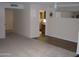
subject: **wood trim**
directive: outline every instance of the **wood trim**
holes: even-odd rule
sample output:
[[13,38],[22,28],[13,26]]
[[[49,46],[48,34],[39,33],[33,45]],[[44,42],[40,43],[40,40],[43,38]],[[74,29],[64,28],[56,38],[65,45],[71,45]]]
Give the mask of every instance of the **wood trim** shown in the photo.
[[46,36],[46,42],[48,42],[50,44],[57,45],[55,46],[61,47],[68,50],[76,52],[77,47],[77,43],[69,41],[62,39],[54,37]]

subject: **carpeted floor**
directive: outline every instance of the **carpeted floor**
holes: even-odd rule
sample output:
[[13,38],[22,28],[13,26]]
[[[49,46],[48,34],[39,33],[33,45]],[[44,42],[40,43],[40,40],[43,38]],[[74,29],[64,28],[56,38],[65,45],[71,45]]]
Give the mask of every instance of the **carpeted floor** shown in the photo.
[[12,33],[8,34],[7,33],[7,38],[5,39],[0,39],[0,57],[73,57],[77,54],[74,52],[72,52],[68,50],[62,48],[52,45],[49,44],[41,41],[42,40],[37,40],[24,37],[20,35]]

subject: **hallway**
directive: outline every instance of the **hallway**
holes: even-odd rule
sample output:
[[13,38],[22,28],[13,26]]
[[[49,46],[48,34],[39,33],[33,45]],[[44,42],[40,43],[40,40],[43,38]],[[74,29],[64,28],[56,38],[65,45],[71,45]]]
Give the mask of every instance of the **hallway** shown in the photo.
[[64,48],[57,47],[53,45],[51,45],[47,43],[43,42],[39,40],[34,39],[30,39],[17,34],[12,33],[8,33],[10,34],[7,34],[7,38],[5,39],[0,40],[0,57],[15,57],[13,56],[18,57],[25,57],[23,56],[28,57],[73,57],[77,54],[74,52],[72,52],[68,50],[62,49]]

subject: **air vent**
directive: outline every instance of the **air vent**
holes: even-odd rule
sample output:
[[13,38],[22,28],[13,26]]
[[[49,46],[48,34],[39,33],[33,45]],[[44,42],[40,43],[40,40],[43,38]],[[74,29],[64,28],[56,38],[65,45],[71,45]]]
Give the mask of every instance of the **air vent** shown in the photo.
[[18,7],[18,5],[16,4],[11,4],[12,7]]

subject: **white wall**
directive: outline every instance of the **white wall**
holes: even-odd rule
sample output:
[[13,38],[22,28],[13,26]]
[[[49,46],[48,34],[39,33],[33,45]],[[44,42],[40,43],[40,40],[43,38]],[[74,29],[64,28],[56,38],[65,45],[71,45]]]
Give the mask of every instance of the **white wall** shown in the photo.
[[19,9],[14,10],[14,23],[15,25],[14,26],[16,34],[17,33],[24,36],[29,37],[30,35],[30,5],[24,5],[24,9],[18,10]]
[[78,38],[77,49],[76,54],[79,54],[79,31],[78,33]]
[[0,7],[0,38],[5,38],[5,12],[4,8]]
[[[2,3],[1,1],[0,6],[0,39],[3,38],[5,38],[5,24],[6,26],[5,20],[6,16],[5,18],[5,8],[12,8],[19,9],[23,9],[23,4],[17,4],[20,6],[16,7],[11,7],[10,3]],[[12,15],[8,16],[11,17],[11,16]],[[11,28],[11,27],[10,26],[10,28]]]
[[39,16],[38,12],[39,14],[38,8],[35,8],[37,7],[32,5],[31,8],[31,14],[30,12],[31,17],[31,21],[30,26],[31,24],[30,31],[30,37],[32,38],[40,36],[39,35],[39,30],[38,32],[39,28],[39,22],[38,24],[39,20],[39,18],[38,20]]
[[46,29],[46,35],[53,37],[55,37],[66,40],[74,42],[77,42],[78,38],[78,25],[77,20],[79,19],[66,18],[62,18],[60,12],[56,12],[52,10],[54,10],[54,8],[49,8],[48,12],[49,14],[51,10],[53,13],[54,13],[52,19],[51,16],[50,18],[48,14],[47,19],[47,27],[46,25],[47,29],[46,27],[47,31]]
[[[78,38],[78,30],[77,25],[78,25],[77,21],[78,19],[67,18],[63,18],[60,16],[60,12],[56,12],[55,14],[55,10],[53,6],[53,5],[48,4],[50,5],[40,4],[42,5],[38,4],[33,4],[31,7],[31,28],[30,26],[31,30],[31,37],[33,38],[34,37],[38,37],[39,35],[39,10],[42,9],[46,10],[46,17],[47,15],[46,19],[47,23],[46,21],[46,35],[53,37],[55,37],[66,40],[74,42],[77,42]],[[53,17],[51,17],[49,16],[50,12],[53,12]]]
[[[77,49],[76,54],[79,54],[79,25],[78,26],[78,38],[77,45]],[[79,20],[76,22],[79,24]]]
[[[66,18],[61,18],[60,13],[60,12],[55,13],[55,9],[54,9],[53,5],[47,4],[49,5],[43,4],[32,4],[30,5],[26,5],[24,6],[24,10],[21,11],[20,9],[19,11],[17,10],[18,11],[14,14],[16,14],[16,17],[15,17],[17,21],[16,23],[18,22],[18,24],[17,24],[18,26],[14,26],[17,28],[16,31],[17,32],[21,34],[31,38],[38,37],[39,35],[39,18],[40,20],[39,14],[41,9],[46,10],[46,17],[47,15],[46,20],[47,20],[46,25],[46,35],[59,38],[70,41],[75,42],[77,42],[78,38],[78,31],[77,27],[78,23],[76,23],[78,19]],[[49,16],[50,12],[53,12],[53,17],[51,17]],[[19,20],[19,23],[18,21]]]
[[13,12],[13,10],[11,9],[5,9],[5,20],[6,30],[9,31],[9,30],[12,31],[14,30],[14,26],[12,25],[14,25],[14,21],[13,21],[14,19],[13,15],[14,17]]
[[65,11],[66,12],[61,12],[61,17],[64,18],[71,18],[73,14],[73,12],[69,12]]

